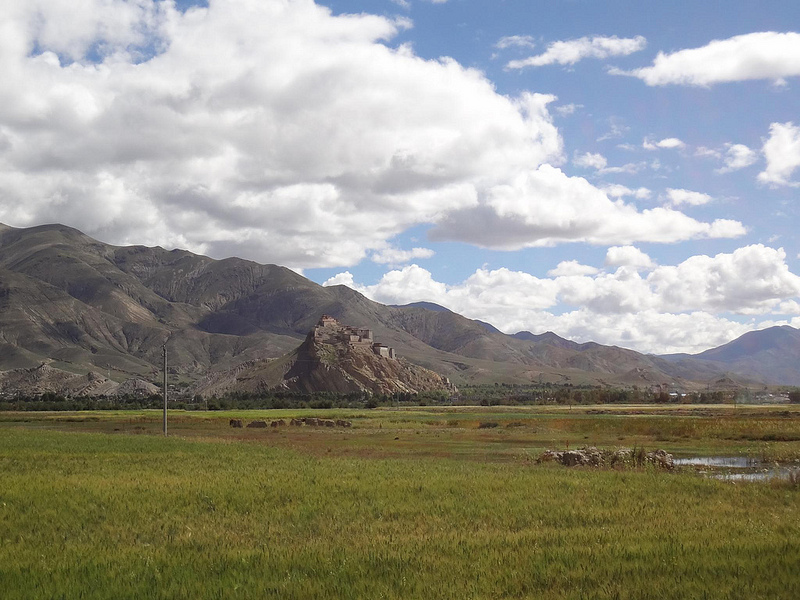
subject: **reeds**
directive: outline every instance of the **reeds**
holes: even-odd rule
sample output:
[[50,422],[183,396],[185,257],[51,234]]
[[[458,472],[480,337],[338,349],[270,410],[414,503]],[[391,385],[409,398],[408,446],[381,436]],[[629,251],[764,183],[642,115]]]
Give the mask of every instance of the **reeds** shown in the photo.
[[795,598],[800,590],[800,499],[796,490],[762,485],[733,486],[684,474],[667,474],[652,470],[570,470],[558,466],[437,458],[360,458],[320,455],[250,443],[224,443],[152,436],[81,434],[4,428],[0,437],[0,587],[5,598],[502,598]]

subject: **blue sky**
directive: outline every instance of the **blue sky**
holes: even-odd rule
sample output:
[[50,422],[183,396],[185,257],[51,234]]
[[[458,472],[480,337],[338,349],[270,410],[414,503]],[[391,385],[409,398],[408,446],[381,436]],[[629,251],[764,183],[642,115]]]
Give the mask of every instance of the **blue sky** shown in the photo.
[[0,62],[9,84],[0,93],[0,221],[19,228],[59,220],[109,243],[181,247],[220,258],[233,255],[294,268],[320,284],[346,284],[383,303],[435,302],[508,331],[553,331],[570,339],[620,345],[646,352],[697,352],[774,323],[800,325],[800,246],[795,235],[800,174],[800,6],[789,2],[711,2],[399,0],[213,0],[209,3],[95,0],[65,4],[54,0],[11,0],[0,7]]

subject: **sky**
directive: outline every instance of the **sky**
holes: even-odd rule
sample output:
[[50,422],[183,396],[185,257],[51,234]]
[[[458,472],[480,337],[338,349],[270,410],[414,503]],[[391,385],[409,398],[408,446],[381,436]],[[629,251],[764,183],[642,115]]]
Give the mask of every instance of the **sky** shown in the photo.
[[617,345],[648,353],[699,352],[772,325],[800,325],[800,209],[800,3],[781,1],[494,0],[182,0],[3,0],[0,11],[0,222],[20,228],[58,221],[108,243],[183,248],[217,258],[233,256],[290,267],[322,285],[344,284],[385,305],[431,301],[510,333],[552,331],[568,339]]

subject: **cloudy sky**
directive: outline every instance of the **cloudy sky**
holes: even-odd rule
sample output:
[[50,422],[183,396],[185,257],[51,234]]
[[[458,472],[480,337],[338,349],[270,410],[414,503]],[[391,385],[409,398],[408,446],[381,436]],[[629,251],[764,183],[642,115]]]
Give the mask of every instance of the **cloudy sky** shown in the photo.
[[389,305],[428,300],[510,332],[550,330],[570,339],[620,345],[646,352],[697,352],[774,323],[800,325],[800,217],[800,3],[770,0],[640,2],[636,0],[222,0],[166,2],[147,0],[2,0],[0,12],[0,222],[20,227],[61,221],[108,243],[182,247],[218,258],[236,256],[292,267],[318,283],[347,285]]

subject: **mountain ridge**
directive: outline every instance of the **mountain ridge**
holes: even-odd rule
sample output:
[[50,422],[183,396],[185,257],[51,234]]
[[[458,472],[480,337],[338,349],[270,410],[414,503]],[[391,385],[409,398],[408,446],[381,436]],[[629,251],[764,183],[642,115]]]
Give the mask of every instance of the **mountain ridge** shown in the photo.
[[447,393],[456,391],[447,379],[436,373],[395,356],[394,350],[374,340],[371,331],[344,325],[324,314],[298,348],[280,358],[256,360],[228,371],[212,375],[193,387],[191,392],[206,396],[218,396],[230,393],[253,393],[286,390],[304,393],[323,392],[385,394],[439,391]]
[[644,355],[627,349],[570,341],[551,333],[506,335],[480,321],[472,320],[437,305],[384,306],[343,285],[323,287],[286,268],[235,258],[216,260],[184,250],[103,244],[73,228],[55,224],[23,229],[0,226],[0,370],[35,367],[45,362],[77,372],[108,371],[117,382],[134,376],[157,382],[163,344],[168,343],[172,378],[191,383],[212,372],[228,370],[246,362],[283,356],[298,346],[323,313],[342,321],[371,329],[409,361],[435,371],[459,384],[497,381],[515,383],[546,381],[610,385],[699,386],[734,370],[749,374],[757,381],[765,381],[763,369],[747,366],[745,358],[734,364],[704,357],[679,359]]

